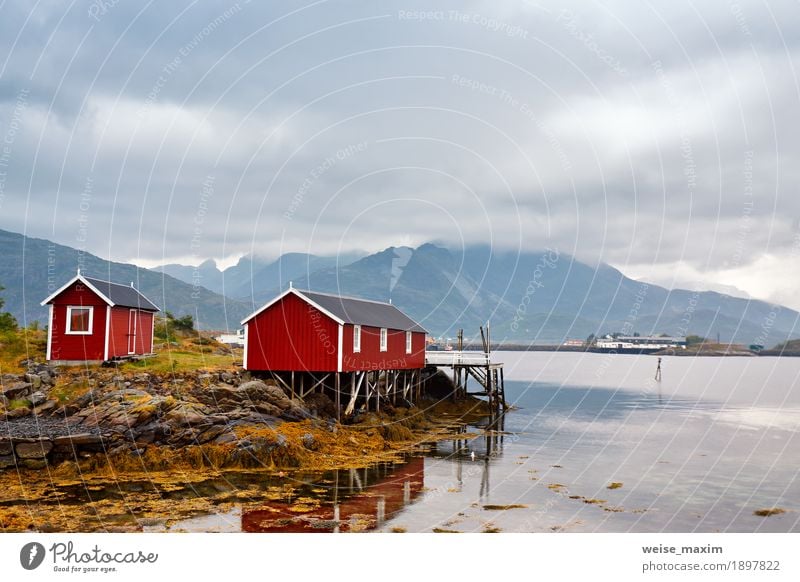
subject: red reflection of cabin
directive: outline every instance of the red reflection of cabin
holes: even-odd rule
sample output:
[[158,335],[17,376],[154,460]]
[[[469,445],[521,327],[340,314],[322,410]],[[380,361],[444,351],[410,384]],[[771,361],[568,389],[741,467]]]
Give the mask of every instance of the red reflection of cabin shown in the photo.
[[245,340],[244,369],[254,371],[289,372],[357,372],[383,370],[413,370],[425,367],[426,330],[392,304],[369,300],[290,288],[244,320]]
[[95,363],[128,356],[150,354],[153,350],[153,333],[155,314],[160,309],[133,287],[132,283],[128,286],[85,276],[78,271],[77,275],[49,297],[43,301],[41,305],[49,305],[47,360],[63,363]]
[[[340,476],[333,486],[333,500],[307,511],[292,505],[297,501],[296,497],[281,501],[269,501],[262,504],[261,508],[242,512],[242,532],[259,532],[282,533],[368,531],[379,528],[415,501],[424,488],[424,457],[412,457],[408,461],[380,475],[380,468],[351,469],[349,480],[345,470],[339,471]],[[326,487],[323,483],[315,487]]]

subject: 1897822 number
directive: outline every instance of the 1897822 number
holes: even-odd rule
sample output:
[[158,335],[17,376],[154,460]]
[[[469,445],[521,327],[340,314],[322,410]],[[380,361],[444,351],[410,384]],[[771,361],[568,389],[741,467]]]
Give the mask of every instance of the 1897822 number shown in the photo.
[[780,571],[780,561],[774,560],[732,560],[733,570],[744,571]]

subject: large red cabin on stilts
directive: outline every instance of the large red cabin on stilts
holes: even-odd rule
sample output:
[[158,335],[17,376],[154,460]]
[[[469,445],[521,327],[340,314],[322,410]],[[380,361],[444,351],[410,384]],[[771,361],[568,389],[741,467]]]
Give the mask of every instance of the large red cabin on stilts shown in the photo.
[[350,414],[360,398],[369,409],[371,399],[376,409],[380,407],[380,400],[409,401],[419,395],[420,372],[425,366],[426,330],[390,303],[296,289],[291,287],[242,321],[245,338],[243,366],[247,371],[268,373],[292,395],[304,396],[317,390],[332,392],[337,410],[341,410],[341,394],[349,391],[349,401],[345,413]]
[[244,320],[245,339],[244,368],[251,371],[342,372],[417,369],[425,367],[426,330],[392,304],[369,300],[290,288]]
[[49,297],[43,301],[41,305],[49,305],[47,360],[66,364],[75,363],[98,363],[112,359],[152,353],[155,315],[159,308],[131,285],[124,285],[85,276],[78,271],[77,275]]

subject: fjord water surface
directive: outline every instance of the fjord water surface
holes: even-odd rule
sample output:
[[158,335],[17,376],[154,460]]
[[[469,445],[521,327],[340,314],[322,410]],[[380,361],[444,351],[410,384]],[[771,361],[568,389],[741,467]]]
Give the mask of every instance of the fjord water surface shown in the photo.
[[[506,415],[502,437],[440,443],[424,463],[424,494],[379,529],[401,528],[410,531],[502,531],[719,532],[800,531],[800,358],[718,358],[664,357],[662,382],[653,381],[657,360],[654,356],[539,352],[500,352],[495,357],[505,363],[507,400],[516,408]],[[757,510],[780,508],[786,512],[766,517],[755,515]]]

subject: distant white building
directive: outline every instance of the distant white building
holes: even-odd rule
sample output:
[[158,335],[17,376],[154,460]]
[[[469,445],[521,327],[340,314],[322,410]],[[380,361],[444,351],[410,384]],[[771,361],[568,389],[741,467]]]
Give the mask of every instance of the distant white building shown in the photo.
[[611,335],[596,339],[595,348],[602,350],[625,351],[658,351],[668,349],[685,349],[687,344],[685,337],[634,336],[621,336],[614,338]]
[[581,347],[585,344],[584,340],[578,339],[567,339],[563,342],[562,346],[576,347]]
[[244,333],[244,329],[239,329],[236,333],[232,334],[222,334],[213,338],[217,341],[224,344],[236,347],[244,347],[245,342]]

